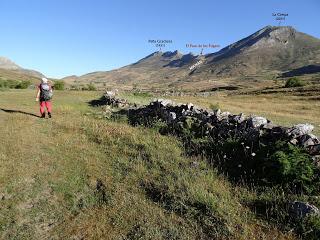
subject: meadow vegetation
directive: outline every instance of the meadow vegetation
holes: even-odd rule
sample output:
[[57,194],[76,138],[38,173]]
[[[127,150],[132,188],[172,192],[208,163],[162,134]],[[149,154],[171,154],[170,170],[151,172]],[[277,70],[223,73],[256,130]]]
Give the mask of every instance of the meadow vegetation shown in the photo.
[[[33,101],[35,92],[28,90],[9,90],[0,93],[0,216],[0,238],[7,239],[175,239],[298,239],[302,237],[317,238],[319,223],[319,219],[311,217],[297,223],[289,217],[283,204],[290,200],[308,201],[318,206],[320,202],[317,198],[301,194],[284,194],[282,187],[265,187],[249,186],[240,181],[231,183],[222,175],[202,156],[190,156],[185,153],[182,142],[174,136],[165,136],[160,134],[157,128],[133,127],[124,122],[102,118],[98,113],[104,109],[89,106],[88,102],[101,96],[102,92],[92,91],[57,91],[53,98],[54,107],[52,119],[40,119],[33,115],[38,113],[38,105]],[[126,96],[130,101],[144,103],[153,97],[134,93]],[[228,105],[223,101],[219,101],[224,110]],[[249,103],[244,103],[244,109],[249,109]]]
[[302,80],[297,77],[293,77],[288,79],[287,79],[285,83],[285,87],[287,88],[294,87],[301,87],[305,85],[305,84]]

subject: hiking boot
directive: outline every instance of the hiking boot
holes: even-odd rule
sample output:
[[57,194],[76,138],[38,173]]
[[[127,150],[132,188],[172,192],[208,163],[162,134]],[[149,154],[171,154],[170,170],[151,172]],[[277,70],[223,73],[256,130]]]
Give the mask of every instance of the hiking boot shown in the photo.
[[48,112],[48,117],[51,118],[52,117],[50,112]]
[[44,112],[41,116],[41,118],[45,118],[45,114]]

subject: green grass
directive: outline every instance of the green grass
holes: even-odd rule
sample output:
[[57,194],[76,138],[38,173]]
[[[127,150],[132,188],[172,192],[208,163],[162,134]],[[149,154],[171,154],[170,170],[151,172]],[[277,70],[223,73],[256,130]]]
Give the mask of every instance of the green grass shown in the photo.
[[155,98],[152,94],[144,93],[122,93],[122,91],[119,95],[120,98],[124,98],[128,100],[128,102],[133,103],[135,103],[139,105],[147,105],[151,100]]
[[[247,204],[257,200],[260,193],[238,186],[232,185],[221,176],[203,159],[184,156],[181,144],[175,137],[160,135],[155,129],[135,128],[123,123],[100,119],[85,113],[101,110],[88,107],[87,102],[100,97],[101,92],[83,91],[56,91],[53,100],[53,119],[40,119],[30,114],[38,114],[38,103],[34,102],[36,92],[28,90],[9,90],[0,93],[0,109],[23,111],[28,114],[0,111],[0,217],[0,238],[5,239],[230,239],[296,239],[293,233],[277,226],[279,222],[272,222],[260,217]],[[281,196],[273,190],[271,196]],[[147,101],[143,95],[141,101]]]

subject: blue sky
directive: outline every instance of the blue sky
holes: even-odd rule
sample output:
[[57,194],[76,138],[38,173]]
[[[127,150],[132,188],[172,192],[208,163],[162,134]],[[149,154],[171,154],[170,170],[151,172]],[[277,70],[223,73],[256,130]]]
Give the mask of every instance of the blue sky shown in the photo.
[[[54,77],[58,78],[74,74],[79,75],[98,70],[111,70],[134,62],[159,49],[148,43],[148,39],[166,39],[174,41],[165,47],[164,51],[178,50],[184,53],[191,52],[199,53],[200,49],[192,49],[186,48],[186,43],[199,44],[216,44],[222,47],[241,39],[267,25],[278,25],[272,16],[274,12],[288,13],[285,24],[293,26],[298,30],[320,38],[320,0],[273,0],[259,1],[249,0],[235,1],[225,0],[221,1],[207,0],[182,1],[166,0],[149,1],[145,0],[126,1],[120,0],[0,0],[0,56],[8,57],[24,68],[34,69],[40,71],[49,77]],[[205,52],[213,52],[220,49],[206,49]]]

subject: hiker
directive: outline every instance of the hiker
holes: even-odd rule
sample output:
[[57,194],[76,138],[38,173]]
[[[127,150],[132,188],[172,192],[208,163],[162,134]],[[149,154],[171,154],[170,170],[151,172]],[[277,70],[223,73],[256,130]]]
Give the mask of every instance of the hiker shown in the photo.
[[37,94],[36,97],[36,101],[39,101],[40,99],[40,110],[41,118],[45,118],[45,107],[46,107],[48,114],[49,118],[53,117],[52,116],[51,114],[52,108],[51,100],[52,96],[52,86],[48,84],[48,79],[44,78],[41,79],[41,84],[37,86],[38,88]]

